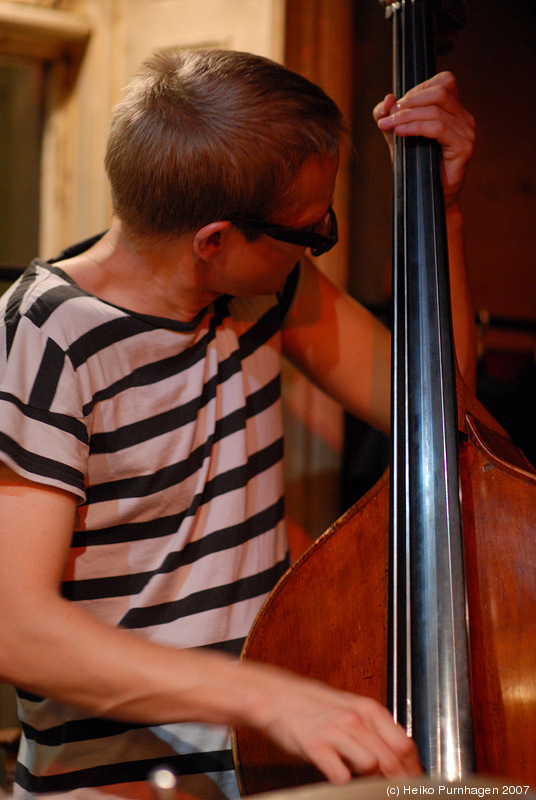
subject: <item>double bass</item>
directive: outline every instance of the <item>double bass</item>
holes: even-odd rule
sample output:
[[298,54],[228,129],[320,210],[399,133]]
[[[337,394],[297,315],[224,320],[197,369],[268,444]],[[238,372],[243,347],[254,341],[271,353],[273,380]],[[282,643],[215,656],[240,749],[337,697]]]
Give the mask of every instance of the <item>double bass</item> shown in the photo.
[[[424,769],[433,779],[463,780],[477,774],[536,788],[536,470],[466,387],[456,366],[452,339],[445,218],[441,184],[440,148],[435,141],[414,138],[394,140],[393,242],[392,451],[390,468],[372,489],[324,533],[283,576],[260,611],[244,647],[242,657],[276,664],[350,692],[373,697],[388,707],[415,740]],[[323,778],[315,768],[284,752],[258,731],[239,729],[234,732],[235,762],[242,794],[253,794],[318,782]],[[393,26],[394,91],[397,97],[435,73],[431,0],[399,0],[388,7]],[[457,2],[450,0],[445,11],[456,16]]]

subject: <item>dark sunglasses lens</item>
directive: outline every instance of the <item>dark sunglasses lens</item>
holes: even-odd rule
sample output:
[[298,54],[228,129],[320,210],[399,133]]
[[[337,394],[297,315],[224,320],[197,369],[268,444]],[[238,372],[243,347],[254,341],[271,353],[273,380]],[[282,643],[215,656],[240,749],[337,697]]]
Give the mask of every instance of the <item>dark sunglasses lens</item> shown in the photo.
[[258,234],[262,233],[277,240],[310,248],[312,256],[320,255],[330,250],[338,242],[337,219],[331,206],[324,218],[309,231],[276,225],[262,221],[241,217],[232,217],[231,221],[244,232],[252,230]]
[[324,218],[313,227],[313,232],[318,235],[323,236],[329,237],[332,235],[333,227],[334,213],[330,207],[328,212],[325,214]]
[[[313,256],[319,256],[333,248],[338,240],[338,230],[336,216],[331,206],[326,216],[316,228],[315,226],[315,232],[318,231],[318,236],[320,240],[310,247]],[[317,230],[322,225],[323,231]]]

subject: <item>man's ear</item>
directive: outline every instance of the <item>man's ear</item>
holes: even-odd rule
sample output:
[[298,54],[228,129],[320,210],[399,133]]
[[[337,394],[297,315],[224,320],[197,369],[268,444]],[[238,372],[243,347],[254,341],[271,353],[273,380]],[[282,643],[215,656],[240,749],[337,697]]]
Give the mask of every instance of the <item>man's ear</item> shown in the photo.
[[193,247],[195,254],[200,258],[204,260],[209,260],[220,253],[225,244],[229,231],[233,228],[231,221],[217,221],[209,224],[198,230],[194,236]]

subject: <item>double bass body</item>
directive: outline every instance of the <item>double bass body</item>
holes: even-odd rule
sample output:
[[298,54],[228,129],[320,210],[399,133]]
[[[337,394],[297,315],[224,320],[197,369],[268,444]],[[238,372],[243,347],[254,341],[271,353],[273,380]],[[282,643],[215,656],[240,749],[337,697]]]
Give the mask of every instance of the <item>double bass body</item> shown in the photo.
[[[466,567],[471,684],[476,770],[479,775],[503,778],[520,785],[536,786],[536,473],[498,429],[474,400],[469,411],[463,413],[464,429],[460,431],[460,462]],[[335,523],[305,553],[278,584],[261,611],[246,643],[244,657],[279,665],[346,690],[387,702],[388,637],[389,480],[386,473],[374,488]],[[311,767],[286,754],[254,730],[235,731],[236,762],[244,795],[301,785],[322,780],[322,776]]]

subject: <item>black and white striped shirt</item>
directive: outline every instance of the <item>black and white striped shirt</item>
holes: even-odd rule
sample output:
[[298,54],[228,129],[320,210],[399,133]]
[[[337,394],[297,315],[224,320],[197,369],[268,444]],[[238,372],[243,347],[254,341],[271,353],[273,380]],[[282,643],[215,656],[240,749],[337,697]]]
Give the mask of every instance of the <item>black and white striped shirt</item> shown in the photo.
[[[294,292],[297,268],[280,296],[241,298],[222,297],[189,324],[132,313],[103,301],[82,290],[56,265],[35,260],[19,281],[3,296],[0,307],[0,458],[20,474],[38,482],[67,490],[79,498],[78,516],[63,585],[63,595],[112,626],[121,626],[154,641],[176,647],[212,647],[237,654],[259,607],[287,566],[282,467],[283,445],[280,391],[280,328]],[[75,798],[78,787],[115,786],[141,781],[156,764],[165,761],[180,774],[208,773],[223,784],[232,764],[224,729],[186,725],[152,728],[87,717],[54,701],[20,693],[23,739],[17,776],[19,798],[47,792],[71,792]]]

